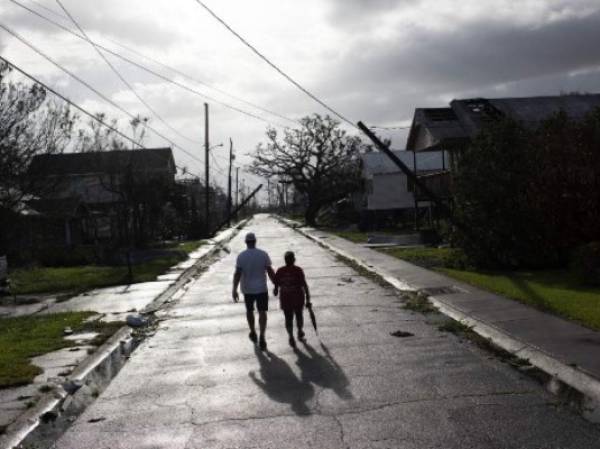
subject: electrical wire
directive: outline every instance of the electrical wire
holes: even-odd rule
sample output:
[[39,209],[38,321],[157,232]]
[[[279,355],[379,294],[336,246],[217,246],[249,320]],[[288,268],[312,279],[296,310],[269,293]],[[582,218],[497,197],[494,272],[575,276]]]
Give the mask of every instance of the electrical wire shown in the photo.
[[[288,126],[276,123],[268,120],[255,114],[214,98],[193,88],[168,77],[154,70],[104,46],[95,41],[91,41],[97,47],[105,52],[126,62],[160,79],[176,86],[202,98],[207,101],[217,104],[234,111],[267,123],[272,126],[283,128],[289,128]],[[186,78],[245,103],[270,114],[274,115],[296,124],[301,122],[273,112],[229,94],[191,77],[165,64],[148,57],[132,49],[117,43],[120,46],[136,54],[168,69]],[[33,14],[45,21],[83,40],[87,40],[85,37],[50,18],[32,9],[16,0],[8,0],[12,3]],[[116,43],[115,41],[109,39],[111,42]]]
[[[15,70],[35,83],[40,85],[59,98],[85,115],[96,121],[103,126],[139,148],[145,148],[144,145],[122,132],[117,128],[106,122],[96,115],[88,111],[67,97],[48,85],[26,71],[4,57],[0,54],[0,60],[3,61]],[[188,173],[199,178],[199,176],[191,172],[187,168],[176,165],[176,167],[185,173]]]
[[411,129],[411,126],[406,126],[390,127],[376,126],[372,125],[374,126],[369,126],[370,129],[392,130],[400,130]]
[[143,99],[132,85],[118,70],[108,59],[89,37],[85,31],[75,19],[71,13],[67,9],[60,0],[56,0],[56,2],[97,53],[121,81],[150,112],[153,115],[162,123],[173,132],[182,138],[192,143],[201,144],[201,142],[190,138],[180,132],[172,126],[152,107]]
[[294,79],[275,64],[269,60],[266,56],[239,34],[221,18],[208,7],[205,3],[200,0],[194,0],[214,18],[253,52],[286,79],[304,93],[343,121],[355,128],[358,128],[357,125],[348,119],[343,115],[328,105]]
[[[110,99],[100,91],[59,63],[39,49],[29,41],[1,22],[0,23],[0,27],[41,56],[56,67],[76,80],[105,101],[132,119],[136,119],[138,118]],[[189,151],[177,144],[161,133],[148,125],[145,126],[156,135],[160,137],[174,147],[182,151],[190,157],[200,162],[203,162]]]

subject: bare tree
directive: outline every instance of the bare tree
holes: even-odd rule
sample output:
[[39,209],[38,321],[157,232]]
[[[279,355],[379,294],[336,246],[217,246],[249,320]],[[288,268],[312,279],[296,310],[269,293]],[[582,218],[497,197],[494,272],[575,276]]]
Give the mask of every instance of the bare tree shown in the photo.
[[349,135],[339,127],[340,123],[328,116],[323,117],[315,114],[301,119],[301,127],[285,131],[281,139],[275,129],[266,129],[267,142],[257,146],[250,169],[254,173],[262,177],[283,179],[293,184],[295,190],[306,197],[305,219],[308,224],[315,225],[318,213],[323,208],[359,189],[361,184],[360,167],[360,151],[364,146],[359,137]]
[[[66,148],[71,139],[73,126],[77,118],[66,105],[47,100],[47,91],[38,84],[31,85],[9,80],[11,69],[7,64],[0,64],[0,235],[7,236],[7,229],[11,227],[11,217],[18,209],[24,199],[43,194],[50,186],[28,175],[28,169],[31,161],[35,155],[43,153],[60,153]],[[0,254],[5,250],[6,242],[0,241]]]

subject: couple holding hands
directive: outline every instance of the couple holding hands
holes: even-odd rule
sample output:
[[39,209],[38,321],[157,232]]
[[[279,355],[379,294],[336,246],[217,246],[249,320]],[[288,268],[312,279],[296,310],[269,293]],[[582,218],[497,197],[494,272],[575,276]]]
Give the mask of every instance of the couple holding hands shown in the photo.
[[[311,307],[309,289],[302,269],[295,264],[295,254],[291,251],[287,251],[284,256],[285,265],[274,271],[268,254],[263,250],[256,248],[256,235],[250,231],[245,237],[246,249],[238,255],[234,275],[232,296],[235,303],[239,301],[238,287],[241,282],[241,289],[244,296],[247,320],[250,331],[249,337],[252,342],[258,343],[261,350],[266,350],[267,346],[265,336],[267,321],[268,302],[267,275],[274,285],[273,295],[280,297],[280,306],[284,313],[285,319],[285,325],[289,338],[289,345],[295,348],[296,344],[293,332],[293,323],[295,317],[297,329],[297,338],[301,340],[305,339],[303,312],[304,306]],[[259,337],[256,332],[254,312],[255,303],[258,311],[259,321]]]

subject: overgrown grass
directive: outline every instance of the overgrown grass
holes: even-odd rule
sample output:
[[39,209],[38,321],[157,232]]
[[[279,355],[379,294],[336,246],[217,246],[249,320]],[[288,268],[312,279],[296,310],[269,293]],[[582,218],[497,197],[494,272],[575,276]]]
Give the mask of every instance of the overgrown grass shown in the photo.
[[494,292],[537,308],[541,310],[553,313],[579,322],[589,327],[600,330],[600,287],[581,286],[567,270],[516,271],[512,272],[489,272],[472,269],[456,269],[465,265],[461,251],[449,248],[395,248],[381,251],[423,267],[436,270],[456,279],[483,289]]
[[175,255],[160,258],[133,266],[133,279],[129,279],[127,266],[96,266],[92,265],[75,267],[43,267],[15,270],[10,274],[11,292],[17,294],[50,293],[70,291],[80,292],[90,289],[130,283],[148,282],[153,280],[167,269],[185,258],[185,256],[174,254]]
[[88,323],[84,321],[95,313],[89,312],[72,312],[66,313],[0,319],[0,389],[31,383],[36,375],[43,373],[40,368],[31,364],[30,358],[75,345],[75,342],[64,339],[64,328],[69,327],[75,332],[92,330],[101,334],[94,340],[94,344],[101,344],[120,327],[123,323],[104,323],[94,322]]

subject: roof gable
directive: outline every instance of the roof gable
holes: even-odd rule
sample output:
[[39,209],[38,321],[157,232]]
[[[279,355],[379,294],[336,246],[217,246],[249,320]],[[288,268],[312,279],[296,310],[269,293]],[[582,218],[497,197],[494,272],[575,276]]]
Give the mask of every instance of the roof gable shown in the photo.
[[157,149],[122,150],[98,152],[76,153],[46,154],[36,155],[32,160],[29,171],[33,175],[51,176],[72,175],[81,175],[97,173],[112,173],[126,169],[130,166],[133,171],[163,172],[169,174],[174,174],[176,169],[171,148],[159,148]]

